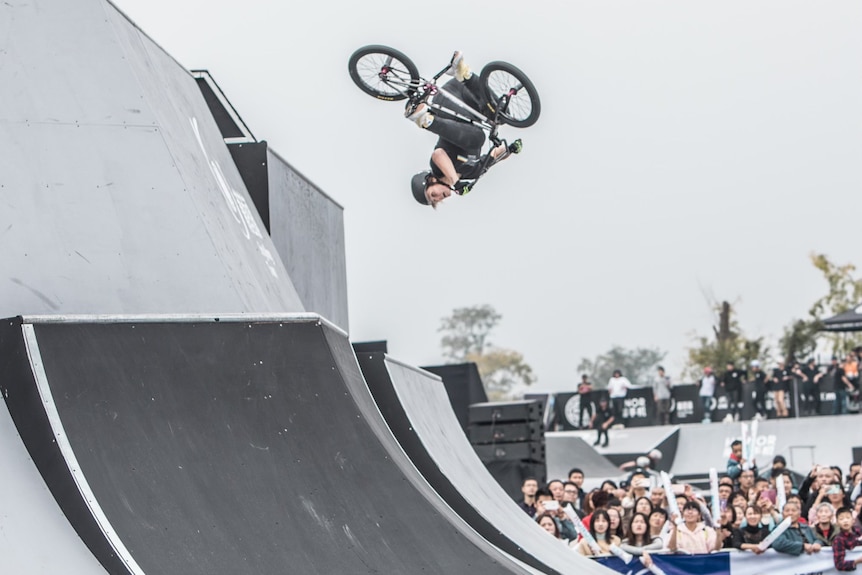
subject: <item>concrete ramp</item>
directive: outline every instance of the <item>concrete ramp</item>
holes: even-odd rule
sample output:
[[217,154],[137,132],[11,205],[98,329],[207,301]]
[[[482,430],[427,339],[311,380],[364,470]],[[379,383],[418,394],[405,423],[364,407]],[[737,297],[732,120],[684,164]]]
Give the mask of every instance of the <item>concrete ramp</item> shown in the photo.
[[425,478],[450,506],[480,534],[503,551],[544,573],[568,574],[606,573],[605,568],[573,552],[563,544],[550,537],[512,501],[486,469],[476,455],[463,432],[452,408],[444,386],[439,377],[426,371],[403,364],[379,352],[371,353],[357,353],[366,381],[384,417],[403,448]]
[[[4,399],[20,437],[69,524],[107,572],[114,574],[363,573],[456,573],[489,574],[535,572],[502,553],[474,532],[429,486],[396,442],[368,391],[346,336],[316,316],[269,315],[258,317],[22,318],[3,320],[0,326],[0,382]],[[7,522],[11,500],[3,498],[0,511],[6,533],[20,528]],[[0,558],[17,554],[1,537]]]
[[583,437],[569,434],[574,432],[560,432],[552,434],[546,434],[546,455],[548,478],[566,480],[570,469],[577,467],[583,470],[586,478],[598,484],[605,479],[611,479],[615,480],[623,475],[622,471],[601,454]]
[[46,2],[0,2],[0,84],[4,90],[0,114],[0,248],[6,273],[0,281],[0,317],[24,313],[222,313],[303,311],[304,307],[254,207],[194,78],[106,0],[54,0]]
[[[814,464],[838,465],[845,469],[853,459],[853,448],[862,446],[862,436],[847,430],[858,428],[859,415],[810,417],[798,419],[770,420],[759,422],[755,454],[755,459],[761,469],[769,467],[774,456],[781,455],[786,458],[788,468],[806,476]],[[715,467],[721,473],[725,471],[732,440],[741,439],[741,424],[737,423],[691,424],[680,426],[679,444],[672,471],[675,475],[686,477],[702,476],[707,474],[710,467]]]

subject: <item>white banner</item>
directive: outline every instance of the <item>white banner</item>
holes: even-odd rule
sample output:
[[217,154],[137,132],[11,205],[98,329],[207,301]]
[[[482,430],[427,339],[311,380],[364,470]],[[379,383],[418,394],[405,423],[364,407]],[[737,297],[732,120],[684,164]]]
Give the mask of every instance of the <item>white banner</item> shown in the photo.
[[[836,575],[843,573],[835,569],[833,559],[831,547],[825,547],[817,554],[794,556],[769,549],[760,555],[745,551],[730,551],[731,575],[805,575],[818,573]],[[862,551],[855,550],[846,554],[847,560],[862,556]]]

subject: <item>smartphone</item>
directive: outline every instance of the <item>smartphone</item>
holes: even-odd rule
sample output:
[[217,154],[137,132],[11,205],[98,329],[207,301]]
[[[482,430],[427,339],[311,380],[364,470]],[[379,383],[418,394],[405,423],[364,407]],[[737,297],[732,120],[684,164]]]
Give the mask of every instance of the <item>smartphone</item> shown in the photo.
[[842,491],[840,486],[836,485],[831,485],[827,490],[827,495],[836,494],[841,493]]
[[766,489],[761,492],[760,496],[768,500],[775,505],[776,501],[777,493],[775,489]]
[[556,500],[552,500],[550,501],[544,501],[542,504],[545,510],[548,511],[555,511],[559,509],[559,504]]

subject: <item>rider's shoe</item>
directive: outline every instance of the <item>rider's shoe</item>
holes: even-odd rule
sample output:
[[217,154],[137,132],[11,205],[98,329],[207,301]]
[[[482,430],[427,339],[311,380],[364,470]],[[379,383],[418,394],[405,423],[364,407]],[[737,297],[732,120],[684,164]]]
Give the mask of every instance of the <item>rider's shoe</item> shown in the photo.
[[508,149],[509,153],[516,154],[520,153],[523,149],[523,145],[521,139],[518,139],[509,144]]
[[410,101],[405,110],[405,118],[414,122],[421,128],[428,128],[433,121],[433,116],[429,111],[427,104],[423,102],[414,102]]
[[444,72],[453,76],[460,81],[463,81],[471,77],[472,73],[468,64],[464,60],[463,52],[455,51],[451,60],[449,68]]

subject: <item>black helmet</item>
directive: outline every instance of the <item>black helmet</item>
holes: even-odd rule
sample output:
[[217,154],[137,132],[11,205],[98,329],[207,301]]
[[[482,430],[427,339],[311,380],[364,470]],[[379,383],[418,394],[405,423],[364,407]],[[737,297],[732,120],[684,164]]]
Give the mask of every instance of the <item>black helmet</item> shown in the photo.
[[416,201],[423,205],[430,205],[425,194],[427,179],[431,172],[429,171],[423,171],[414,175],[411,180],[411,190]]

